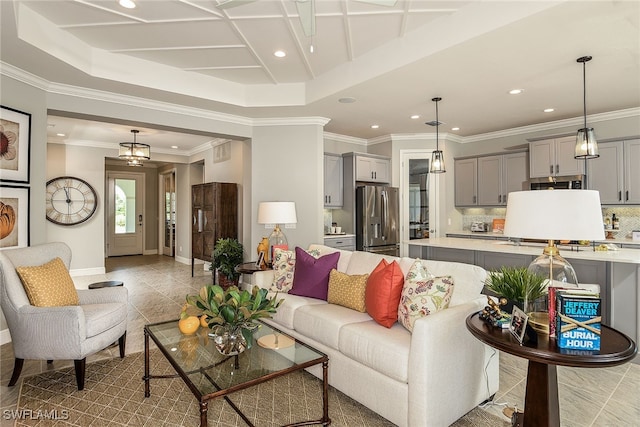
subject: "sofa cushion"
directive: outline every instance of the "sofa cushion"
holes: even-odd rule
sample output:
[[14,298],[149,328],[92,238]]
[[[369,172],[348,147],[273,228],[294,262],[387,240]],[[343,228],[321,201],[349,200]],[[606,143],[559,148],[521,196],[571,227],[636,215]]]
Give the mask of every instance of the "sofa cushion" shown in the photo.
[[376,322],[385,327],[389,328],[397,321],[398,307],[403,286],[404,280],[404,275],[399,265],[395,260],[390,263],[383,258],[378,265],[372,272],[368,278],[365,293],[365,300],[366,310]]
[[[431,273],[436,276],[451,276],[456,284],[456,289],[451,300],[450,306],[455,306],[480,297],[483,286],[487,276],[487,271],[481,267],[469,264],[455,262],[422,260],[422,264],[426,266]],[[413,258],[403,257],[400,262],[400,266],[406,275],[416,259]]]
[[301,334],[329,347],[339,350],[338,346],[340,330],[347,324],[373,320],[368,314],[349,309],[335,304],[316,304],[314,305],[306,305],[298,308],[294,314],[294,329]]
[[[292,289],[295,266],[295,251],[284,250],[280,248],[276,248],[274,251],[274,260],[272,264],[273,265],[274,275],[273,282],[270,288],[271,291],[285,293]],[[309,250],[308,253],[317,259],[320,255],[320,251],[316,250]]]
[[398,320],[407,330],[412,331],[415,320],[422,317],[435,313],[448,307],[450,302],[454,287],[454,283],[451,276],[436,277],[432,278],[430,274],[420,260],[416,260],[406,277],[402,292],[398,310]]
[[310,297],[325,300],[327,299],[328,284],[330,271],[336,268],[340,253],[334,253],[328,254],[316,259],[301,248],[296,247],[296,266],[294,273],[293,286],[289,292],[294,295]]
[[330,273],[327,301],[329,303],[336,304],[362,312],[366,312],[365,301],[365,291],[369,274],[357,275],[349,275],[333,269]]
[[121,303],[105,303],[101,304],[90,304],[81,306],[84,313],[86,324],[86,337],[89,338],[100,334],[117,325],[122,322],[126,322],[127,316],[127,304]]
[[308,251],[317,250],[320,252],[320,256],[325,255],[331,253],[339,253],[340,257],[338,261],[337,270],[341,272],[346,272],[353,251],[342,250],[330,247],[324,245],[314,244],[310,244]]
[[58,257],[42,265],[36,266],[20,266],[15,269],[22,282],[31,305],[41,307],[48,307],[78,305],[79,301],[78,295],[73,281],[64,263],[61,258]]
[[[315,304],[327,304],[327,302],[322,300],[289,294],[278,293],[278,299],[284,299],[283,303],[279,306],[275,314],[273,314],[273,320],[277,323],[289,329],[294,329],[294,317],[295,311],[300,307]],[[270,293],[268,297],[273,297],[276,293]]]
[[357,251],[353,252],[348,266],[346,272],[348,274],[362,274],[369,273],[374,270],[381,260],[384,259],[391,263],[394,260],[398,260],[399,258],[391,256],[382,255],[370,252]]
[[409,355],[411,344],[411,334],[401,325],[397,323],[390,328],[383,328],[374,321],[367,321],[344,325],[340,331],[339,344],[339,350],[346,356],[394,379],[405,383],[408,382],[408,375]]

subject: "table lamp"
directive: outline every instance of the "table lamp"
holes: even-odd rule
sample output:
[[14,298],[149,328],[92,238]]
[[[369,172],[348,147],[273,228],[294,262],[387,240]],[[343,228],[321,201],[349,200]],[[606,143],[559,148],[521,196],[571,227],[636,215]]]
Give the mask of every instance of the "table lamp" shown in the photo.
[[504,230],[504,235],[515,238],[540,239],[548,241],[548,246],[544,248],[543,254],[536,258],[528,267],[529,271],[542,275],[549,278],[549,284],[557,282],[578,284],[575,271],[568,261],[561,257],[555,242],[559,240],[594,240],[605,239],[599,192],[594,190],[589,190],[549,189],[551,190],[523,191],[509,193],[508,198]]
[[286,237],[280,228],[280,224],[293,224],[297,223],[297,219],[295,206],[295,202],[260,202],[258,209],[258,224],[274,224],[275,228],[269,237],[269,247],[267,255],[267,263],[273,262],[274,250],[277,248],[288,249],[288,243]]

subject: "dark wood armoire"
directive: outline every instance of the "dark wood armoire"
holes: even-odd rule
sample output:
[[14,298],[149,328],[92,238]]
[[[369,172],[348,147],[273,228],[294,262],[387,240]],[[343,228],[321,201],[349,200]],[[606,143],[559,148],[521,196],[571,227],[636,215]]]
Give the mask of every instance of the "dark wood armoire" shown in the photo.
[[213,249],[216,241],[220,238],[238,238],[238,194],[237,183],[228,183],[215,182],[192,185],[192,277],[194,269],[195,259],[211,262]]

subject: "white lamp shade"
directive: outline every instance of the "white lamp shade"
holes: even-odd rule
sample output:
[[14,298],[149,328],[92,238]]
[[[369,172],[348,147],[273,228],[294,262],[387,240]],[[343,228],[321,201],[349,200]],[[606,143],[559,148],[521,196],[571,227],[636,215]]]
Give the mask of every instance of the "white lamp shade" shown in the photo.
[[258,223],[263,224],[292,224],[297,223],[297,218],[296,213],[295,202],[260,202],[258,209]]
[[508,198],[504,230],[504,235],[517,238],[553,240],[600,240],[605,239],[599,192],[592,190],[575,190],[553,189],[551,190],[523,191],[509,193]]

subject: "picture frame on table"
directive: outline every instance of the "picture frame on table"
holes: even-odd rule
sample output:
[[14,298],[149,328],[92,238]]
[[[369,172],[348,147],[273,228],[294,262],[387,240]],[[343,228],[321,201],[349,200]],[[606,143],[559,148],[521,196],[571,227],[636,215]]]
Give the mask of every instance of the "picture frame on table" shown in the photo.
[[525,312],[518,307],[514,305],[513,307],[510,326],[509,325],[509,329],[511,333],[518,341],[522,345],[524,341],[526,330],[527,328],[528,316]]
[[2,149],[0,149],[0,181],[5,182],[29,184],[30,152],[30,148],[31,114],[8,107],[4,106],[0,106],[0,132],[2,140]]
[[0,184],[0,250],[10,248],[27,247],[30,243],[30,225],[29,204],[30,188]]

